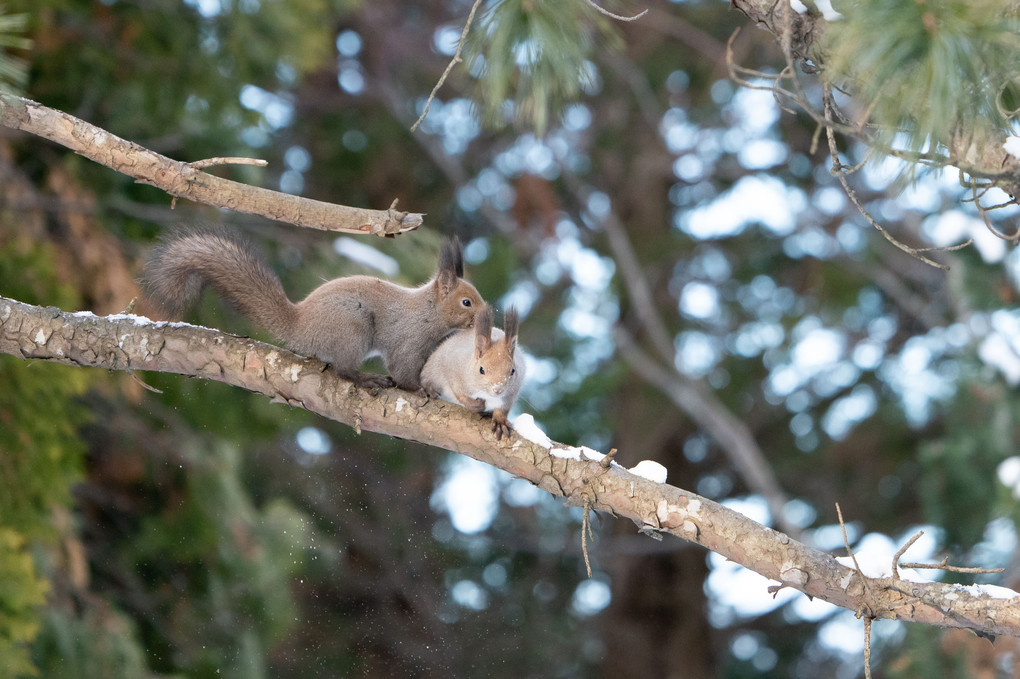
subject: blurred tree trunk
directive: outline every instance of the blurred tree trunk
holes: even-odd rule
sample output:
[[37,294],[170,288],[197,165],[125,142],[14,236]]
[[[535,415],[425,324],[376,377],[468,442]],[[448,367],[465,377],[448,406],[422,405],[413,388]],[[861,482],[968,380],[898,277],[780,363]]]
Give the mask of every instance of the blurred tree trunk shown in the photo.
[[[661,543],[638,535],[631,522],[615,521],[612,530],[614,543],[637,545],[637,550],[613,549],[607,565],[613,588],[613,599],[604,619],[606,653],[603,668],[604,677],[680,677],[695,679],[715,676],[716,661],[705,613],[707,602],[703,584],[708,572],[706,557],[702,551],[668,538]],[[644,128],[634,125],[626,160],[603,164],[606,185],[618,187],[614,199],[623,224],[643,263],[655,307],[668,309],[675,304],[663,283],[669,277],[669,263],[648,253],[664,252],[663,241],[669,238],[670,221],[664,201],[647,199],[651,195],[666,195],[670,182],[670,161],[657,150],[653,156],[647,151],[658,147],[649,139],[636,139]],[[619,418],[614,427],[614,446],[619,449],[619,461],[628,466],[637,463],[636,455],[661,462],[669,471],[669,483],[684,488],[696,488],[697,473],[682,455],[682,444],[692,427],[668,400],[630,372],[612,399]],[[628,312],[628,298],[621,301],[621,322],[635,338],[648,335]]]
[[[669,538],[660,543],[636,534],[636,528],[628,521],[613,521],[612,532],[613,544],[635,545],[635,549],[612,549],[607,566],[613,588],[613,600],[604,617],[604,635],[606,650],[602,677],[669,677],[699,679],[715,676],[716,659],[711,642],[711,630],[705,614],[708,606],[703,584],[708,572],[705,552]],[[667,411],[674,409],[663,398],[634,377],[621,386],[618,399],[620,419],[616,428],[616,444],[626,464],[636,462],[625,455],[630,451],[642,450],[642,456],[661,461],[670,471],[670,482],[686,488],[696,486],[696,472],[682,455],[683,427],[677,427],[678,419]]]

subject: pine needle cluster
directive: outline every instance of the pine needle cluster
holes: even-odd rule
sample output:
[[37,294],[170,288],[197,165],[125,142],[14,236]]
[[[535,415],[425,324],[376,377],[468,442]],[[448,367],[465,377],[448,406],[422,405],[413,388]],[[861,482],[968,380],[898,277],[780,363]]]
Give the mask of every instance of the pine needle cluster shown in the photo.
[[1016,120],[1020,87],[1020,21],[1016,8],[997,0],[848,0],[836,6],[844,18],[829,24],[826,33],[826,75],[835,86],[848,88],[864,106],[858,121],[874,126],[880,142],[896,147],[913,154],[933,153],[960,131],[980,130],[1005,132]]
[[567,104],[596,87],[597,73],[592,62],[594,49],[618,46],[621,41],[609,18],[602,16],[588,0],[490,0],[481,18],[480,26],[469,34],[465,60],[469,70],[477,79],[478,90],[475,100],[481,106],[483,121],[497,127],[509,121],[533,127],[540,135]]
[[8,49],[27,50],[31,48],[31,41],[21,36],[26,31],[28,14],[7,14],[4,6],[0,4],[0,91],[17,94],[22,91],[27,84],[28,72],[28,66],[26,60],[6,54]]

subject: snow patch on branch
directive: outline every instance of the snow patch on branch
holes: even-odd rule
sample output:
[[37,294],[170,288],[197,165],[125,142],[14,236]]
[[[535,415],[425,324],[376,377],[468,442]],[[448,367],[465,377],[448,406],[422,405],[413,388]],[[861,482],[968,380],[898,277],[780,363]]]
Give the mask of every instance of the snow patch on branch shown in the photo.
[[548,435],[535,423],[533,415],[526,413],[522,413],[515,418],[512,422],[512,426],[518,435],[544,448],[549,449],[552,447],[552,442]]
[[667,469],[659,463],[649,460],[642,460],[636,465],[628,470],[631,473],[656,483],[665,483],[667,478]]
[[565,459],[570,459],[578,461],[592,461],[601,462],[605,455],[590,448],[584,446],[578,447],[567,446],[554,448],[550,449],[550,455]]
[[89,311],[69,312],[69,316],[81,318],[96,318],[111,321],[129,321],[136,326],[142,327],[165,328],[197,328],[217,332],[223,332],[223,331],[205,326],[179,321],[156,321],[145,316],[121,313],[104,316],[98,316]]
[[836,21],[842,19],[843,15],[834,8],[831,3],[831,0],[816,0],[815,4],[821,12],[825,20],[830,21]]
[[1008,600],[1020,597],[1020,593],[1008,588],[1000,586],[988,584],[973,584],[969,585],[958,585],[957,587],[966,591],[976,597],[988,597],[998,599],[1004,599]]
[[1003,144],[1002,147],[1007,153],[1015,158],[1020,159],[1020,136],[1009,136]]

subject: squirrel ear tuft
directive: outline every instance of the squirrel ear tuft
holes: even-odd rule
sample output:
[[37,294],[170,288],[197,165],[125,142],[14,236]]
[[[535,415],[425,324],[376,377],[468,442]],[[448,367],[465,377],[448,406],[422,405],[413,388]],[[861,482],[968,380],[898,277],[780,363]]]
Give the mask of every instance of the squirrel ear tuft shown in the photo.
[[515,307],[511,306],[507,310],[504,315],[504,331],[509,353],[512,357],[517,345],[519,330],[519,314]]
[[489,349],[491,345],[491,335],[494,322],[494,316],[491,306],[487,306],[482,310],[476,312],[474,323],[476,356],[480,357],[483,353]]
[[462,247],[458,238],[446,239],[441,246],[440,250],[438,267],[440,271],[447,270],[452,271],[457,278],[463,278],[464,272],[463,252]]

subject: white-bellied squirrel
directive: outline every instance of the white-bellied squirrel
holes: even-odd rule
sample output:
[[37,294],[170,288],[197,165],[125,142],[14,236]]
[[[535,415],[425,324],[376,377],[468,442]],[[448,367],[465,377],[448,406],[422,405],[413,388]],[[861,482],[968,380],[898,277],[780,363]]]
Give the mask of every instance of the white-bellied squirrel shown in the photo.
[[506,416],[518,396],[525,375],[523,356],[517,350],[519,327],[519,315],[515,308],[509,308],[504,315],[504,332],[493,326],[493,314],[491,306],[477,312],[473,330],[463,330],[456,332],[440,344],[426,362],[421,374],[422,386],[428,395],[456,403],[476,412],[492,412],[493,428],[499,440],[512,431]]
[[[407,288],[371,276],[359,275],[336,278],[320,285],[299,303],[290,302],[278,278],[253,246],[232,236],[214,232],[189,232],[170,237],[156,248],[144,268],[141,281],[147,298],[164,312],[177,319],[208,284],[240,312],[292,350],[328,362],[339,375],[364,388],[396,386],[413,391],[420,390],[420,374],[426,360],[440,342],[454,330],[472,327],[477,310],[487,307],[475,287],[463,279],[463,259],[461,245],[455,240],[442,243],[436,276],[418,288]],[[390,376],[361,371],[359,367],[367,357],[379,353]]]

